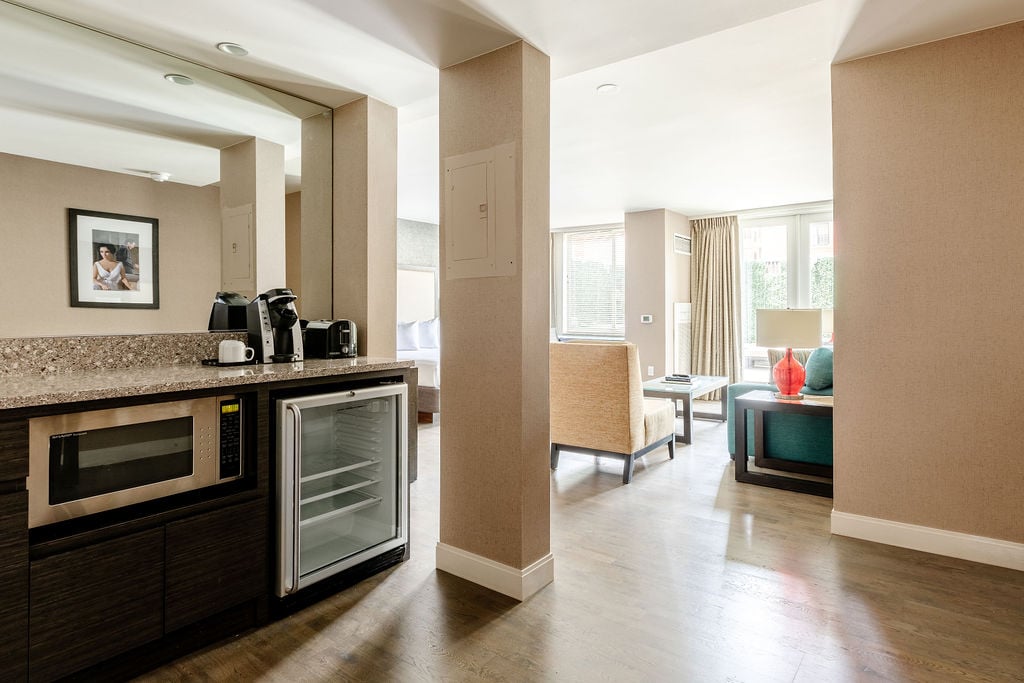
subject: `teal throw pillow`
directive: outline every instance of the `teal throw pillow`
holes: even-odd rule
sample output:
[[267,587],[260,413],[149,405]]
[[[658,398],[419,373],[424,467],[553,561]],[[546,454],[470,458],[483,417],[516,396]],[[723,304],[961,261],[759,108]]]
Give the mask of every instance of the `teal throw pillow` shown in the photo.
[[819,347],[813,351],[807,361],[805,368],[806,372],[805,385],[812,389],[821,390],[833,386],[833,350],[826,347]]

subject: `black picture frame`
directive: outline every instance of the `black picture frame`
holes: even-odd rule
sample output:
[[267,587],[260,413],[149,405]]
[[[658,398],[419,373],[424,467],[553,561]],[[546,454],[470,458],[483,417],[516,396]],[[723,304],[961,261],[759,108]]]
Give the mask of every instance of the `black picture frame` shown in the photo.
[[[158,233],[159,221],[155,218],[68,208],[68,258],[71,307],[142,309],[159,309]],[[103,268],[104,261],[118,263],[108,270]],[[110,253],[108,257],[101,256],[103,249]]]

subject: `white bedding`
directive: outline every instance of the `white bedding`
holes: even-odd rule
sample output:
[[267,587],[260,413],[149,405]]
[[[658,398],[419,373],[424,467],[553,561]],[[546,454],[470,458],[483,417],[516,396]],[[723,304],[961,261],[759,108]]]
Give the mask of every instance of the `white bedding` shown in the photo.
[[397,358],[413,360],[419,370],[418,385],[440,388],[440,348],[422,348],[414,350],[397,350]]

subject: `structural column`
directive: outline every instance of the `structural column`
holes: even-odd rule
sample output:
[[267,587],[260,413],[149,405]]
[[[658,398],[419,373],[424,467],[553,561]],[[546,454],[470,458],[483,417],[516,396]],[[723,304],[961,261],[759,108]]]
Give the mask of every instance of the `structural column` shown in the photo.
[[550,550],[548,367],[550,251],[549,220],[549,107],[550,73],[548,56],[521,42],[440,71],[441,220],[440,301],[442,328],[443,404],[441,414],[441,487],[440,538],[436,556],[438,568],[522,600],[553,580],[553,560]]
[[357,327],[360,356],[394,357],[396,347],[397,231],[397,109],[376,100],[364,97],[335,110],[333,125],[333,197],[333,317],[353,320]]
[[284,148],[276,143],[254,138],[224,149],[221,153],[222,265],[222,288],[240,293],[250,297],[272,288],[285,286],[285,193]]
[[333,318],[333,197],[332,114],[328,112],[309,117],[302,121],[302,186],[300,201],[300,239],[289,244],[293,249],[297,241],[300,256],[297,260],[298,272],[292,284],[297,284],[299,297],[297,304],[300,316],[306,320]]
[[690,237],[689,223],[686,216],[664,209],[625,213],[624,224],[626,247],[625,320],[625,338],[637,345],[644,379],[659,377],[684,368],[676,368],[676,333],[674,319],[674,304],[689,302],[689,255],[675,253],[674,236]]

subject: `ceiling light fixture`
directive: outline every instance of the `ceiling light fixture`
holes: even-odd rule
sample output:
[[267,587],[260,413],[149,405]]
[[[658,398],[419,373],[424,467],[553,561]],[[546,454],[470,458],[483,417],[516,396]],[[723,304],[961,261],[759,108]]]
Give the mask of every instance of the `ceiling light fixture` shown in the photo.
[[194,84],[193,79],[185,75],[179,74],[165,74],[164,79],[170,82],[180,85],[190,85]]
[[235,56],[243,57],[249,54],[248,50],[242,46],[238,44],[230,42],[221,42],[216,45],[217,49],[227,54]]
[[151,179],[157,182],[165,182],[170,178],[171,174],[166,172],[152,172],[148,175]]
[[619,88],[618,84],[610,83],[600,84],[596,89],[598,91],[596,92],[604,94],[617,92]]

